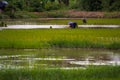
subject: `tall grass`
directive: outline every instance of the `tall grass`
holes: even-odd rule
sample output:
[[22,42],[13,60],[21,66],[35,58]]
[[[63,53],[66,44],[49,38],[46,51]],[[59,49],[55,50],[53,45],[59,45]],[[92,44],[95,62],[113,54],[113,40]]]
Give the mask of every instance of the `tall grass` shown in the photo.
[[58,69],[12,69],[4,70],[0,70],[0,80],[120,80],[120,67],[118,66],[111,67],[109,66],[103,66],[99,67],[91,67],[84,70],[82,69],[74,69],[70,70]]
[[53,47],[64,48],[102,48],[119,49],[120,47],[120,30],[119,28],[117,29],[42,29],[24,30],[4,30],[0,31],[0,48],[49,48]]

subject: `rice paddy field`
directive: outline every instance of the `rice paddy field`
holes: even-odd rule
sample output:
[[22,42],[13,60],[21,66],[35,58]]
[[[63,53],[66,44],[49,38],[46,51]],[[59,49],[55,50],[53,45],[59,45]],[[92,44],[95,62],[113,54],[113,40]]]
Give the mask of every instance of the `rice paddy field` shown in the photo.
[[0,70],[0,80],[119,80],[120,78],[120,68],[119,66],[109,67],[111,66],[106,66],[96,67],[92,66],[88,68],[84,70],[85,69],[74,69],[70,70],[58,69],[20,69],[14,70],[16,69],[12,70],[13,69],[7,70]]
[[113,29],[92,29],[86,28],[88,29],[84,29],[80,28],[82,29],[30,29],[12,30],[13,29],[7,30],[1,30],[0,33],[0,48],[7,48],[24,49],[28,48],[32,49],[47,48],[98,48],[115,49],[120,49],[120,30],[119,28]]
[[[120,78],[120,65],[119,61],[120,61],[119,51],[113,50],[98,50],[74,49],[36,49],[0,49],[0,80],[119,80]],[[80,65],[70,64],[71,61],[80,61],[81,59],[84,63],[87,61],[83,61],[86,58],[92,57],[92,61],[90,60],[89,62],[105,62],[105,63],[109,61],[109,62],[113,59],[117,60],[115,62],[115,63],[106,63],[108,64],[102,65]],[[109,64],[111,65],[106,65]]]
[[[112,18],[114,19],[101,19],[103,18],[99,19],[101,18],[96,19],[92,18],[94,19],[90,18],[88,18],[87,20],[87,24],[94,24],[95,26],[95,24],[99,25],[97,24],[102,25],[113,25],[111,24],[115,25],[119,25],[120,23],[120,19],[119,18],[117,19]],[[66,23],[73,21],[71,22],[76,22],[80,25],[83,24],[82,19],[83,18],[79,19],[68,19],[60,20],[62,19],[57,20],[53,19],[54,20],[43,20],[43,23],[47,23],[48,25],[48,23],[57,24],[68,24]],[[41,22],[42,22],[42,21],[41,20]]]
[[[5,21],[8,25],[11,24],[45,24],[43,25],[48,24],[53,24],[56,25],[54,24],[61,25],[68,25],[68,22],[77,22],[78,26],[79,25],[83,24],[82,19],[83,18],[72,18],[74,19],[70,18],[71,19],[67,18],[41,18],[39,19],[22,19],[18,20],[20,19],[16,19],[10,20],[12,19],[8,20],[2,20],[0,21]],[[87,18],[87,24],[92,25],[90,24],[95,25],[120,25],[120,18]]]
[[[76,29],[64,28],[62,29],[6,29],[0,30],[0,80],[120,80],[120,68],[119,64],[120,56],[119,58],[120,42],[120,28],[78,28]],[[81,19],[66,19],[62,20],[60,19],[56,20],[56,19],[51,20],[47,19],[39,20],[33,20],[33,19],[28,21],[26,20],[6,20],[7,25],[24,24],[57,24],[59,25],[64,24],[68,24],[70,21],[79,23],[78,24],[78,25],[83,24]],[[87,19],[88,24],[112,25],[120,25],[120,20],[119,18],[117,19]],[[87,65],[75,64],[78,62],[88,62],[89,57],[91,63],[101,62],[100,63],[100,64],[96,66],[97,65]],[[116,62],[115,63],[111,63],[113,58]],[[99,65],[102,63],[107,63],[104,65]],[[69,65],[70,69],[66,69]],[[36,67],[31,68],[31,65]],[[25,66],[26,67],[21,67],[21,66]],[[66,68],[61,68],[61,67],[65,67]],[[91,49],[90,51],[88,50]]]

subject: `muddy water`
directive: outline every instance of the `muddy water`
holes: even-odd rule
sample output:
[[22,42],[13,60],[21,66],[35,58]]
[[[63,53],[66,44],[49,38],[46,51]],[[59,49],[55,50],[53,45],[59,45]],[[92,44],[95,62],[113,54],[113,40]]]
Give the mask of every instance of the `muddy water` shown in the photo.
[[4,49],[0,50],[0,69],[17,68],[68,68],[73,68],[86,67],[90,65],[100,66],[102,65],[106,65],[113,66],[120,65],[120,51],[116,51],[102,50],[94,50],[78,49],[44,49],[36,50],[32,49],[16,50],[2,50]]

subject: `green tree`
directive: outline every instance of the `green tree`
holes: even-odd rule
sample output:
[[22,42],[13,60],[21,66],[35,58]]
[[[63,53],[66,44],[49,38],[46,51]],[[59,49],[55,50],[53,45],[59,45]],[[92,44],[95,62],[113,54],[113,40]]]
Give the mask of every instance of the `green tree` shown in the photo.
[[[53,10],[59,9],[63,7],[68,7],[72,6],[72,9],[77,9],[77,8],[84,11],[97,11],[101,10],[106,11],[120,11],[120,0],[6,0],[9,4],[9,5],[13,6],[16,10],[23,11],[40,11],[51,10],[55,9]],[[46,8],[47,5],[47,10]]]
[[97,11],[102,9],[101,2],[101,0],[77,0],[79,7],[81,10],[90,11]]
[[110,8],[111,11],[120,11],[120,0],[116,0],[112,5]]
[[120,0],[102,0],[102,4],[104,12],[105,11],[120,11]]

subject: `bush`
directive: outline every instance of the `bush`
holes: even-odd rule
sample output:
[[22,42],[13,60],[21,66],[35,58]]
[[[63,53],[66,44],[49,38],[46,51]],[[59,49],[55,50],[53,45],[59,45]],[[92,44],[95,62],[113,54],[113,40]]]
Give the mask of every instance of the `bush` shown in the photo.
[[0,13],[0,19],[4,19],[9,18],[9,16],[5,14]]
[[80,0],[79,3],[80,6],[78,7],[82,10],[89,11],[97,11],[102,9],[101,2],[100,0]]
[[115,2],[114,2],[110,8],[111,11],[120,11],[120,0]]
[[49,11],[52,10],[56,10],[61,8],[61,5],[57,3],[47,2],[49,3],[45,4],[45,10]]
[[103,11],[120,11],[120,0],[102,0],[102,7]]

